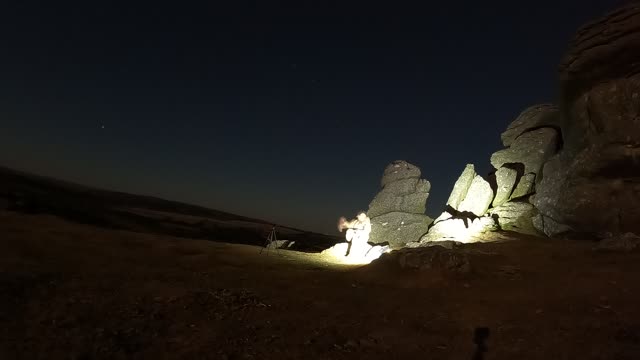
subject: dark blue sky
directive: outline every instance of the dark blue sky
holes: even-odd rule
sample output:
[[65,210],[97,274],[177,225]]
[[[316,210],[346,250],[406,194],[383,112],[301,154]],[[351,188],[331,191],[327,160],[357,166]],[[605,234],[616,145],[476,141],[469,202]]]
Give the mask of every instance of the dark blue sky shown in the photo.
[[64,6],[59,2],[17,2],[2,7],[0,21],[0,165],[105,188],[183,201],[318,231],[333,232],[337,218],[365,208],[378,190],[383,167],[394,159],[404,159],[418,165],[433,186],[426,210],[432,216],[439,214],[457,177],[467,163],[475,163],[481,172],[489,172],[489,155],[500,148],[499,133],[527,106],[556,100],[557,66],[578,26],[607,12],[624,1],[553,1],[529,2],[454,1],[410,7],[386,1],[384,6],[343,1],[249,2],[128,2],[121,6],[98,1]]

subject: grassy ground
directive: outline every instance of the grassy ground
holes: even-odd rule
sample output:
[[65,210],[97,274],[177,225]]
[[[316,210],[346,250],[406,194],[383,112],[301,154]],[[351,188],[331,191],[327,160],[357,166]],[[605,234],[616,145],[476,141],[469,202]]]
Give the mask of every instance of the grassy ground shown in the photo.
[[473,337],[479,327],[488,330],[486,359],[640,359],[640,254],[601,253],[592,251],[590,243],[518,237],[504,243],[476,244],[463,249],[471,258],[472,272],[463,275],[429,271],[404,271],[389,261],[358,267],[335,264],[319,255],[286,251],[259,254],[259,247],[111,230],[70,223],[54,217],[0,212],[0,359],[123,359],[127,358],[250,359],[472,359],[478,348]]

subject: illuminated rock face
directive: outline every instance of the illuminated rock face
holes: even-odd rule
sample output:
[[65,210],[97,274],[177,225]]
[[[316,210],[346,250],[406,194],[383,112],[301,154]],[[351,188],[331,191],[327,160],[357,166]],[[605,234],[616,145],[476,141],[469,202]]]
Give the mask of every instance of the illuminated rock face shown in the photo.
[[423,214],[413,214],[394,212],[372,218],[372,231],[369,242],[374,243],[389,243],[390,247],[395,250],[404,247],[405,244],[412,241],[416,241],[426,234],[433,219]]
[[491,164],[498,170],[506,164],[520,163],[524,165],[524,174],[531,173],[538,174],[544,164],[550,157],[554,155],[558,146],[559,138],[557,131],[552,128],[543,128],[535,130],[529,131],[514,140],[510,148],[499,151],[495,153],[491,156]]
[[339,243],[330,248],[323,251],[321,255],[326,257],[338,263],[359,265],[362,264],[367,264],[374,260],[378,259],[383,254],[389,251],[389,246],[377,246],[366,245],[359,249],[350,248],[349,243],[345,242],[343,243]]
[[482,234],[495,228],[495,221],[489,217],[484,217],[494,198],[494,193],[489,183],[481,176],[476,174],[474,165],[468,163],[455,184],[447,202],[447,210],[440,215],[424,235],[408,244],[407,247],[417,247],[428,246],[431,241],[453,241],[466,243],[479,241]]
[[508,230],[530,234],[538,234],[532,223],[537,211],[528,201],[530,196],[535,192],[535,181],[543,176],[541,170],[545,162],[555,154],[562,141],[559,131],[559,115],[557,107],[546,104],[531,107],[522,112],[508,127],[500,137],[507,148],[494,153],[491,158],[491,162],[498,170],[488,176],[489,182],[476,173],[472,164],[467,165],[455,184],[448,201],[446,211],[436,219],[433,225],[420,241],[409,246],[426,246],[429,242],[451,240],[461,242],[471,242],[484,241],[491,236],[486,235],[498,229]]
[[410,178],[388,183],[376,196],[370,204],[367,214],[370,217],[374,217],[392,212],[401,212],[413,214],[424,214],[426,210],[426,203],[429,195],[430,183],[424,179]]
[[545,163],[556,154],[562,143],[562,136],[560,130],[560,114],[557,107],[549,104],[543,104],[530,107],[521,113],[507,128],[501,135],[502,142],[507,148],[494,153],[491,157],[491,163],[497,170],[488,177],[496,193],[490,208],[487,213],[495,220],[501,229],[530,234],[538,234],[533,224],[533,218],[537,215],[537,211],[529,202],[530,198],[536,191],[536,180],[542,179],[544,175],[542,169]]
[[506,167],[500,167],[496,172],[496,182],[497,184],[496,195],[491,206],[496,207],[501,205],[508,201],[516,183],[518,176],[517,170]]
[[627,232],[640,232],[640,133],[640,5],[636,3],[618,10],[579,29],[560,67],[561,97],[561,106],[564,117],[562,124],[564,143],[563,151],[547,163],[543,171],[544,177],[536,187],[536,196],[531,200],[542,215],[536,223],[540,230],[552,236],[570,229],[576,233]]
[[465,168],[460,176],[456,182],[448,200],[447,205],[457,210],[460,204],[464,199],[470,187],[472,182],[477,175],[473,164],[467,164]]
[[416,241],[426,232],[432,219],[425,215],[426,204],[431,186],[427,180],[420,178],[421,172],[419,168],[405,161],[399,160],[392,163],[385,168],[381,183],[382,189],[371,202],[367,214],[371,219],[372,231],[368,242],[376,244],[388,242],[392,249],[402,248],[407,242]]
[[474,218],[461,217],[445,213],[446,215],[442,216],[442,220],[434,222],[434,224],[429,230],[420,240],[421,245],[430,246],[426,243],[444,241],[454,241],[462,243],[470,243],[482,241],[484,233],[491,231],[497,230],[497,225],[493,218],[486,216]]
[[479,175],[476,175],[473,180],[469,188],[465,197],[458,207],[457,211],[464,212],[470,212],[477,216],[481,216],[486,213],[493,199],[494,195],[490,185],[486,180]]

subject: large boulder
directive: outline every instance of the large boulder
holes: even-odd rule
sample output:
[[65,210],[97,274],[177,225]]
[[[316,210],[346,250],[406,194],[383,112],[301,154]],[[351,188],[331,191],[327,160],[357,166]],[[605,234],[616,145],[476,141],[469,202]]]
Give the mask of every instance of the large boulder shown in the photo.
[[621,139],[620,145],[640,141],[640,122],[636,121],[638,114],[638,83],[640,75],[640,4],[636,3],[616,10],[604,17],[590,23],[579,30],[560,66],[560,74],[562,107],[565,114],[564,132],[566,127],[566,145],[573,150],[578,150],[585,145],[593,143],[597,140],[605,140],[608,144]]
[[373,244],[389,243],[392,249],[402,248],[407,242],[416,241],[427,231],[432,219],[425,215],[427,201],[431,185],[426,179],[420,179],[421,173],[419,167],[398,159],[385,168],[382,180],[382,189],[371,202],[367,214],[371,218],[372,230],[369,240]]
[[499,206],[503,204],[508,201],[514,189],[518,176],[517,170],[510,168],[506,167],[502,167],[495,172],[496,189],[496,194],[492,204],[493,207]]
[[540,128],[540,129],[529,131],[521,135],[515,139],[510,148],[498,151],[491,156],[491,163],[497,170],[507,164],[512,164],[519,163],[524,165],[524,173],[533,173],[538,174],[545,162],[556,153],[560,139],[557,130],[550,128]]
[[519,201],[511,201],[494,208],[489,211],[489,215],[497,221],[501,229],[505,230],[534,235],[540,234],[536,230],[533,224],[533,218],[537,215],[537,211],[531,203]]
[[421,171],[418,167],[403,160],[396,160],[390,164],[385,168],[383,176],[381,182],[381,186],[384,187],[388,184],[399,180],[408,179],[419,179],[421,175]]
[[[544,169],[545,177],[537,187],[536,195],[530,199],[543,216],[546,223],[554,224],[554,228],[579,233],[618,232],[640,232],[640,209],[637,205],[640,201],[640,171],[637,175],[633,173],[640,170],[639,164],[635,162],[634,155],[619,154],[617,146],[602,148],[595,143],[572,159],[562,156],[557,157],[547,163]],[[547,233],[551,232],[546,227],[541,230]],[[557,228],[554,223],[565,225]]]
[[538,104],[530,107],[523,111],[508,127],[501,135],[501,139],[504,146],[507,147],[511,146],[515,139],[524,133],[533,130],[544,127],[556,128],[560,128],[560,121],[559,110],[556,105],[548,104]]
[[470,185],[466,195],[458,207],[457,210],[461,212],[470,212],[477,216],[481,216],[486,213],[494,197],[493,191],[489,183],[479,175],[476,175]]
[[467,164],[465,168],[460,176],[456,182],[448,200],[447,205],[453,207],[451,208],[457,209],[460,204],[464,199],[470,187],[472,182],[477,175],[474,168],[474,164]]
[[426,202],[428,198],[430,189],[430,184],[427,180],[414,178],[407,178],[388,183],[383,188],[376,196],[369,205],[368,217],[373,217],[392,212],[403,212],[415,214],[424,214],[426,210]]
[[561,154],[548,162],[543,169],[544,177],[536,187],[536,194],[531,200],[542,215],[536,223],[547,233],[553,229],[582,233],[609,232],[613,233],[640,232],[640,166],[640,7],[637,3],[622,8],[582,28],[578,33],[560,67],[562,123],[564,146]]
[[406,243],[419,240],[428,230],[431,223],[432,219],[426,215],[422,214],[413,214],[398,212],[393,212],[371,218],[372,230],[370,235],[369,242],[375,244],[388,243],[392,250],[403,248]]

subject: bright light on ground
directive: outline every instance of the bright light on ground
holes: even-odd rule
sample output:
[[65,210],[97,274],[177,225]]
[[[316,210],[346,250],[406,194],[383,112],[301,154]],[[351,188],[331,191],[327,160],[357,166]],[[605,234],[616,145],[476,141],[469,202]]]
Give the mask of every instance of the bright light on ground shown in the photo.
[[374,260],[379,258],[383,254],[391,251],[385,246],[373,246],[367,245],[366,249],[360,249],[360,251],[354,251],[352,250],[349,256],[345,256],[348,248],[348,243],[340,243],[322,252],[322,255],[327,257],[328,260],[341,264],[356,265],[365,265],[370,263]]

